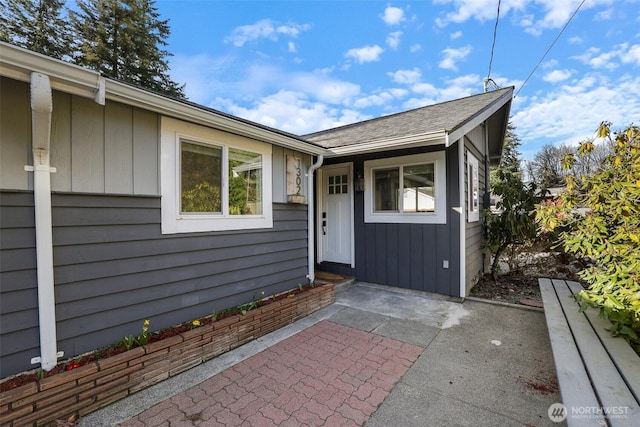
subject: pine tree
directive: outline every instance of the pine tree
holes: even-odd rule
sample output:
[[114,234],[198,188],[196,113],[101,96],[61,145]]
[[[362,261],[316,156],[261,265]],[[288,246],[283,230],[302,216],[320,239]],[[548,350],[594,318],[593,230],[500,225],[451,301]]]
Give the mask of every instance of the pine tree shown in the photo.
[[73,50],[71,33],[68,29],[69,25],[67,15],[63,15],[65,0],[0,0],[0,40],[58,59],[69,59]]
[[133,84],[150,90],[177,97],[184,97],[184,86],[173,82],[168,75],[169,68],[166,58],[172,54],[162,48],[167,45],[166,40],[170,33],[168,20],[161,20],[152,0],[78,0],[79,12],[71,12],[72,21],[80,39],[79,53],[76,62],[99,71],[105,76]]
[[515,133],[515,129],[509,122],[503,152],[500,164],[491,171],[491,191],[498,199],[495,213],[490,210],[485,211],[486,246],[493,252],[494,256],[491,271],[493,278],[497,276],[500,258],[506,251],[511,250],[511,255],[508,259],[510,266],[516,253],[516,248],[533,241],[536,235],[536,227],[533,221],[533,211],[540,198],[540,192],[537,186],[532,182],[528,184],[524,183],[519,149],[520,141]]

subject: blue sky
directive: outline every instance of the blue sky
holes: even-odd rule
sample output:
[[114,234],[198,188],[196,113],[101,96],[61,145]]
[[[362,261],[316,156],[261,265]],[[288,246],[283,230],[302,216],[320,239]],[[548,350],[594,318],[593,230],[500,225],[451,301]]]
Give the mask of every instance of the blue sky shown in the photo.
[[[483,78],[488,75],[498,0],[354,1],[333,1],[317,0],[275,1],[157,0],[156,5],[162,19],[170,19],[171,34],[167,48],[174,55],[169,59],[172,79],[185,84],[189,100],[298,135],[483,92]],[[576,143],[592,135],[602,119],[613,122],[616,128],[640,122],[640,0],[586,0],[528,83],[522,85],[582,0],[502,0],[490,76],[499,87],[514,86],[517,94],[512,107],[512,121],[522,142],[521,151],[527,160],[545,143]]]

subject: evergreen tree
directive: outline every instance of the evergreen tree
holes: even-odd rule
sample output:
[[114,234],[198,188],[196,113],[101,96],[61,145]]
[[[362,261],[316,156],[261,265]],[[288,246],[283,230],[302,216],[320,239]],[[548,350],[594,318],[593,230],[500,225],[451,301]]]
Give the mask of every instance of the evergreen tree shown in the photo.
[[[539,188],[533,183],[525,184],[523,180],[523,173],[520,165],[521,161],[519,150],[520,141],[515,132],[515,128],[509,123],[500,164],[491,171],[491,192],[498,198],[495,211],[485,210],[485,221],[486,245],[493,252],[494,256],[491,271],[493,278],[497,275],[500,258],[507,250],[511,250],[512,255],[515,255],[517,245],[532,242],[536,235],[536,227],[533,220],[533,210],[540,199]],[[509,265],[513,264],[510,256]]]
[[166,58],[171,54],[162,48],[167,45],[166,40],[170,33],[168,21],[159,19],[159,14],[154,6],[154,0],[77,0],[79,12],[70,12],[74,27],[81,40],[76,62],[99,71],[107,77],[113,78],[168,95],[184,98],[184,85],[179,85],[171,80],[168,74],[169,67]]
[[68,59],[71,55],[73,50],[71,33],[68,29],[68,18],[62,14],[65,4],[65,0],[0,0],[0,40],[58,59]]

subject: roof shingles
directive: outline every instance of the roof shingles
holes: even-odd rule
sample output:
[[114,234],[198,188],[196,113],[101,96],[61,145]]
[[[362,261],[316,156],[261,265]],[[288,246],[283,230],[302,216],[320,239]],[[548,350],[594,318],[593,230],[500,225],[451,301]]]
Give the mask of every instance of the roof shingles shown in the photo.
[[512,91],[512,87],[431,105],[411,110],[314,133],[302,136],[307,140],[327,148],[334,148],[360,144],[368,142],[441,132],[448,133],[455,130],[502,98],[506,93]]

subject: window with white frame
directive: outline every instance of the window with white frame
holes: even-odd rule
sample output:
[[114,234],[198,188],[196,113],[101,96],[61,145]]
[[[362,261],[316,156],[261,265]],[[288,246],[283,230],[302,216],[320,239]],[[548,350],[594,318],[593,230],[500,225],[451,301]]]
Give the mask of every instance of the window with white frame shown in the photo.
[[474,155],[467,151],[467,194],[468,222],[474,222],[479,221],[479,179],[478,160]]
[[273,226],[271,201],[271,145],[213,129],[163,117],[162,122],[161,149],[162,233],[173,233],[268,228]]
[[446,223],[446,176],[445,155],[444,151],[376,160],[365,161],[365,222],[398,223]]

